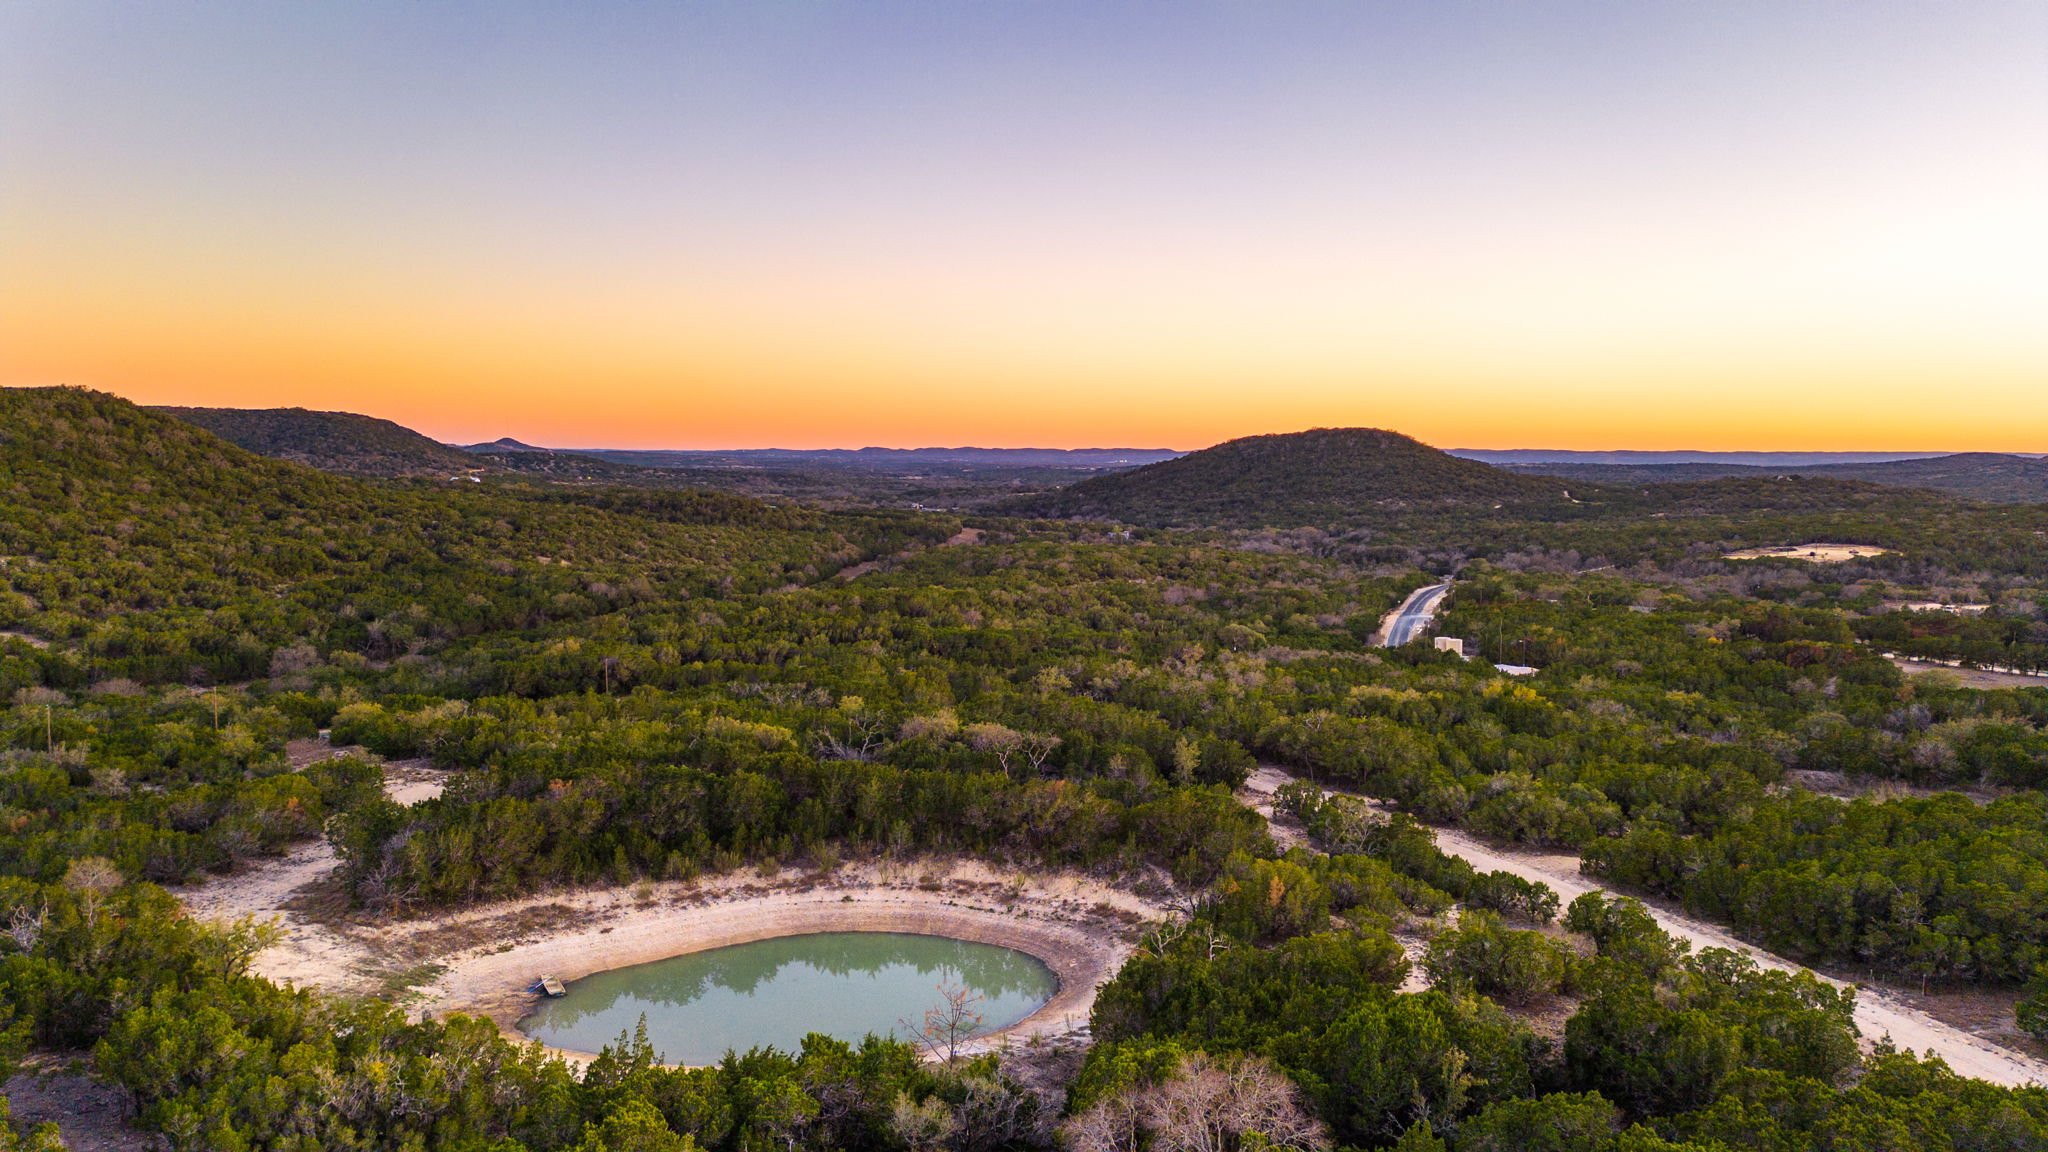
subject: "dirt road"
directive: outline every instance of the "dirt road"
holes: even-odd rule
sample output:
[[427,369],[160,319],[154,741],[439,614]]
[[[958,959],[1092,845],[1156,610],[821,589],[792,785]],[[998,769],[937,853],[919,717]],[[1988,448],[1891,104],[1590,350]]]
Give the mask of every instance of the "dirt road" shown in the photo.
[[[2048,1062],[2003,1048],[1902,1003],[1881,989],[1857,988],[1855,1020],[1866,1038],[1890,1037],[1897,1046],[1939,1056],[1959,1074],[2009,1086],[2048,1082]],[[1500,870],[1553,887],[1565,904],[1586,892],[1611,890],[1580,873],[1578,856],[1494,847],[1455,828],[1434,828],[1439,847],[1484,871]],[[1698,949],[1725,948],[1748,956],[1764,967],[1793,972],[1804,967],[1743,943],[1727,930],[1653,905],[1648,908],[1664,931]],[[1291,778],[1277,768],[1262,767],[1246,785],[1246,798],[1272,821],[1272,794]],[[1299,841],[1299,830],[1276,827],[1276,833]],[[1844,982],[1821,976],[1839,987]]]
[[1907,658],[1887,653],[1887,658],[1905,674],[1916,675],[1937,672],[1953,675],[1963,686],[1980,689],[2039,688],[2048,687],[2048,675],[1998,667],[1982,668],[1964,665],[1957,662]]

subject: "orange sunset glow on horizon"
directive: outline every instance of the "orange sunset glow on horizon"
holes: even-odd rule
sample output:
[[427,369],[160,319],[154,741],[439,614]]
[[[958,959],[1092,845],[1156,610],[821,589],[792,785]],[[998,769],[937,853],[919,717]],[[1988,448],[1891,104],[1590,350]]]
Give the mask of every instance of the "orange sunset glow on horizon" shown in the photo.
[[1386,426],[1444,447],[2048,452],[2048,14],[2044,6],[1334,6],[916,5],[761,7],[86,6],[27,3],[0,16],[0,386],[79,384],[150,404],[333,409],[385,417],[451,443],[508,437],[560,447],[1130,446],[1193,449],[1241,435],[1343,425]]

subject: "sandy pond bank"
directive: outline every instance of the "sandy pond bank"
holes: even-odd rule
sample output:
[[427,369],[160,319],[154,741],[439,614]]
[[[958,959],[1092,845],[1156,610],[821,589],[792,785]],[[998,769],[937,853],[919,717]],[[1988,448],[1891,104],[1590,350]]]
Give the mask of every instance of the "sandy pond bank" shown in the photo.
[[978,1046],[1085,1030],[1098,987],[1114,975],[1145,926],[1168,915],[1166,909],[1079,877],[1005,878],[973,863],[942,868],[854,866],[823,877],[782,874],[771,881],[721,882],[618,900],[613,893],[574,922],[511,945],[480,945],[448,958],[446,972],[422,989],[421,1008],[438,1013],[459,1012],[489,1017],[510,1035],[537,1001],[525,988],[543,972],[570,981],[600,971],[759,940],[821,932],[859,931],[931,934],[1012,948],[1042,959],[1058,978],[1058,989],[1047,1003],[1017,1024],[979,1040]]
[[1113,976],[1147,926],[1174,915],[1167,902],[1074,873],[1015,871],[971,861],[920,859],[849,864],[828,873],[787,869],[768,875],[747,871],[692,881],[552,893],[387,924],[312,915],[333,865],[332,851],[322,844],[181,894],[195,915],[217,920],[251,916],[279,924],[282,939],[255,959],[253,971],[272,979],[341,993],[388,995],[415,1010],[482,1015],[522,1042],[515,1025],[538,1001],[528,988],[543,973],[569,981],[597,972],[760,939],[825,931],[881,931],[935,934],[1018,949],[1043,960],[1059,979],[1059,989],[1048,1003],[1022,1021],[979,1042],[984,1045],[1085,1030],[1098,986]]

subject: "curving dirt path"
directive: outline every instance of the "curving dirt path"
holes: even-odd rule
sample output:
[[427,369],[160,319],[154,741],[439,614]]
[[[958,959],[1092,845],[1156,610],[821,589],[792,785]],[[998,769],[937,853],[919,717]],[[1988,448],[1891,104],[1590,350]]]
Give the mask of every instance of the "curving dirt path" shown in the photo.
[[201,886],[174,890],[190,914],[200,919],[227,922],[250,919],[275,925],[279,939],[256,957],[251,970],[273,981],[352,994],[367,992],[380,981],[382,967],[370,943],[312,921],[291,907],[326,882],[339,862],[330,844],[323,840],[299,846],[283,857],[263,861],[237,874],[210,879]]
[[[1868,1038],[1888,1036],[1900,1047],[1941,1057],[1956,1073],[2004,1085],[2048,1084],[2048,1062],[1997,1045],[1903,1003],[1891,993],[1865,985],[1856,987],[1855,1019],[1861,1032]],[[1439,848],[1485,871],[1499,870],[1552,886],[1565,904],[1587,892],[1614,892],[1581,873],[1577,855],[1494,847],[1454,827],[1434,827]],[[1646,902],[1646,907],[1665,931],[1697,948],[1724,948],[1748,956],[1763,967],[1788,971],[1804,970],[1803,966],[1746,944],[1725,929]],[[1278,768],[1263,765],[1245,785],[1244,798],[1271,821],[1275,821],[1274,792],[1293,778]],[[1282,818],[1274,824],[1276,838],[1285,844],[1305,842],[1299,829]],[[1833,985],[1848,986],[1845,982],[1815,973]]]
[[1952,661],[1908,658],[1886,652],[1886,658],[1908,676],[1937,672],[1953,675],[1963,686],[1982,689],[2035,688],[2048,687],[2048,674],[1997,667],[1975,667]]
[[[888,557],[880,557],[847,567],[835,574],[834,579],[840,582],[849,582],[880,569],[886,565],[898,564],[927,549],[924,545],[913,545]],[[981,528],[964,527],[959,531],[936,546],[941,548],[965,546],[979,544],[984,536]],[[784,591],[798,590],[802,585],[785,586]]]

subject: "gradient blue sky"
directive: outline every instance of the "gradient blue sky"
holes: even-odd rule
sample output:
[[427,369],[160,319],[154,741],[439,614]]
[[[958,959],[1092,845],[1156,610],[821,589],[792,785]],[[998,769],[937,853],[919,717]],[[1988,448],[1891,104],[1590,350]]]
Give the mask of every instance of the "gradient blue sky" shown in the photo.
[[0,7],[0,384],[78,382],[152,402],[348,408],[387,416],[451,440],[503,436],[567,445],[1204,444],[1235,435],[1334,424],[1393,426],[1438,443],[1490,446],[2048,449],[2048,4],[113,4],[13,2]]

